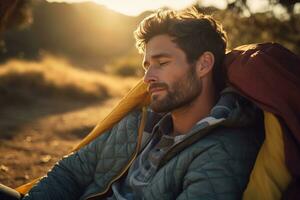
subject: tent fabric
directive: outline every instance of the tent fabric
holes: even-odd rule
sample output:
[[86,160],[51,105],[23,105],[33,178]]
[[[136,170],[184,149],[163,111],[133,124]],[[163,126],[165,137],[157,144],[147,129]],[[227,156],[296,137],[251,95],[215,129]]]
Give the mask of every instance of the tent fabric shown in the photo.
[[[300,199],[300,115],[300,58],[282,46],[276,43],[264,43],[260,44],[245,45],[232,50],[226,57],[224,64],[227,74],[228,83],[232,86],[242,95],[256,104],[260,108],[275,115],[278,119],[284,132],[283,136],[285,157],[285,163],[292,177],[291,183],[289,185],[283,196],[284,199]],[[278,166],[272,166],[276,168]],[[276,173],[280,174],[281,172]]]

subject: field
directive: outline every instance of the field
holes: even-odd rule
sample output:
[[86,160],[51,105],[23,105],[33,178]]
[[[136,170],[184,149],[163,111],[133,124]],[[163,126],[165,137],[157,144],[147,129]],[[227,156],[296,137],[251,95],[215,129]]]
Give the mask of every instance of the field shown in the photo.
[[136,77],[122,77],[109,74],[92,71],[86,71],[74,68],[66,61],[52,57],[46,56],[39,61],[33,62],[21,60],[12,60],[0,65],[0,162],[0,183],[13,187],[18,186],[43,175],[64,155],[68,154],[71,150],[112,108],[127,91],[140,79]]

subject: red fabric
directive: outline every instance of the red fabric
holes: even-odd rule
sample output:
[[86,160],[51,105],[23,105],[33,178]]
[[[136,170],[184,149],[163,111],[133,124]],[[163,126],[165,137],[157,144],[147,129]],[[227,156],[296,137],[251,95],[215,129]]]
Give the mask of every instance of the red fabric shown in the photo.
[[254,102],[257,106],[266,111],[273,113],[278,117],[283,128],[284,138],[286,164],[291,174],[293,179],[282,199],[295,200],[300,200],[300,58],[280,45],[275,43],[263,43],[265,44],[247,45],[235,49],[226,55],[224,66],[227,73],[228,82],[244,96]]

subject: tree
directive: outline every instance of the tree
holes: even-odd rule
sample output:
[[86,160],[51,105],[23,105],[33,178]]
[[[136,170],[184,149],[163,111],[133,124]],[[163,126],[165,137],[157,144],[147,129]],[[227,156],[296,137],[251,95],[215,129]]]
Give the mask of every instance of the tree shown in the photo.
[[[294,8],[297,3],[300,3],[300,0],[268,0],[268,1],[270,5],[270,11],[272,11],[274,6],[279,5],[283,6],[286,10],[288,15],[292,15],[296,13],[294,13]],[[248,2],[250,2],[250,0],[234,0],[229,2],[228,0],[227,1],[227,8],[241,13],[242,12],[249,12],[247,13],[252,14],[250,8],[249,10]]]
[[31,14],[31,3],[33,3],[29,0],[1,0],[0,3],[0,32],[2,32],[6,29],[9,29],[17,27],[22,27],[27,24],[31,23],[32,19]]

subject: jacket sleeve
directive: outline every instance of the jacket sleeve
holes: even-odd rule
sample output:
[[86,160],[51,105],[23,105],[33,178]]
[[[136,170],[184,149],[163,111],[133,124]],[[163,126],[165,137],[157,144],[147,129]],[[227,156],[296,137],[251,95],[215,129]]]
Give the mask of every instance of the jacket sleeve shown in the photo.
[[54,200],[66,199],[70,200],[74,199],[78,199],[82,194],[84,189],[92,180],[94,176],[95,167],[96,167],[97,158],[102,151],[104,144],[107,139],[109,135],[110,131],[107,131],[92,142],[86,146],[76,152],[70,154],[66,156],[55,165],[47,174],[47,175],[40,180],[37,185],[32,188],[29,192],[22,200],[49,200],[56,199]]
[[207,151],[194,159],[190,165],[183,180],[182,192],[177,197],[178,200],[196,199],[199,200],[215,200],[219,199],[226,200],[237,200],[242,198],[243,191],[248,181],[249,176],[255,157],[247,159],[247,155],[245,158],[233,156],[234,152],[229,151],[223,144],[216,144],[208,149]]

